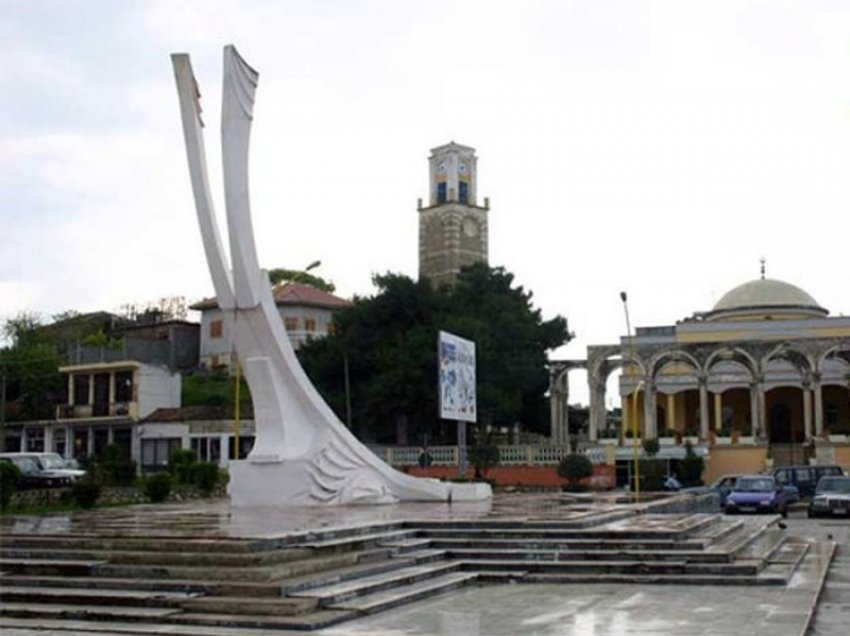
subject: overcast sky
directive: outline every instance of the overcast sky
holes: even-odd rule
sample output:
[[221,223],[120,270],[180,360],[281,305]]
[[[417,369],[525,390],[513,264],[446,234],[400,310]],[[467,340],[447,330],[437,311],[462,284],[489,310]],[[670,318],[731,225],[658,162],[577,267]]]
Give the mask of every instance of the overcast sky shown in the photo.
[[[578,337],[555,357],[584,358],[586,345],[614,342],[626,331],[619,291],[628,290],[633,325],[665,325],[712,306],[729,288],[758,277],[759,257],[767,258],[767,276],[799,285],[835,315],[850,312],[848,249],[850,194],[850,1],[475,1],[329,0],[231,2],[0,0],[0,200],[0,318],[31,309],[45,316],[67,309],[91,311],[178,295],[191,301],[213,293],[196,224],[169,53],[190,52],[202,93],[209,159],[220,214],[223,210],[218,141],[222,46],[231,42],[260,73],[251,150],[252,205],[261,266],[298,268],[320,258],[319,274],[336,282],[340,295],[371,294],[373,272],[417,273],[417,197],[427,197],[429,149],[452,140],[474,147],[479,157],[478,197],[490,196],[490,264],[505,266],[529,290],[545,317],[564,314]],[[575,376],[573,396],[586,396],[585,378]]]

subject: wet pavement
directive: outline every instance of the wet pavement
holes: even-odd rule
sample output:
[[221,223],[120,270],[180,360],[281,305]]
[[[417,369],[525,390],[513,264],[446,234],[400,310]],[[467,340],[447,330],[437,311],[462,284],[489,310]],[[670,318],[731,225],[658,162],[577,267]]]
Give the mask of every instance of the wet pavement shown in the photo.
[[[850,604],[850,521],[808,520],[799,511],[787,520],[789,536],[833,538],[845,552],[833,563],[819,610],[809,632],[804,632],[820,590],[819,572],[832,556],[822,553],[800,568],[788,586],[746,586],[513,584],[469,587],[386,612],[313,633],[325,636],[381,634],[386,636],[479,635],[562,635],[691,634],[699,636],[782,636],[847,634]],[[105,533],[174,536],[275,537],[294,532],[407,519],[511,518],[526,519],[570,518],[581,519],[610,513],[615,507],[614,500],[578,501],[550,495],[516,494],[499,495],[491,504],[413,504],[390,506],[287,510],[231,510],[224,501],[160,506],[141,506],[70,515],[2,518],[0,528],[3,533]],[[37,627],[15,619],[0,619],[3,636],[87,636],[122,633],[169,634],[168,625],[124,626],[108,624],[40,621]],[[222,628],[199,628],[198,636],[238,636],[243,630]],[[251,630],[257,636],[297,632]]]

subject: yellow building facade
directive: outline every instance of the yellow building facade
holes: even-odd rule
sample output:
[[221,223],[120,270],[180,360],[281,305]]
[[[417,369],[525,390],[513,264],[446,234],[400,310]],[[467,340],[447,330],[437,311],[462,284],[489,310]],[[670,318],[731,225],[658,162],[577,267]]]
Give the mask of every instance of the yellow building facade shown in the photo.
[[[574,361],[554,370],[553,379],[553,436],[564,437],[565,425],[556,424],[556,400],[568,393],[566,375],[571,368],[587,368],[590,393],[589,441],[615,437],[625,441],[635,423],[642,438],[688,438],[711,444],[748,444],[781,453],[786,463],[802,463],[816,445],[830,444],[837,447],[847,443],[850,432],[850,317],[833,317],[804,290],[783,281],[761,278],[736,287],[724,295],[711,310],[697,313],[671,326],[638,327],[633,336],[622,336],[618,345],[590,346],[586,361]],[[606,422],[606,383],[612,372],[622,369],[619,385],[623,411],[622,424],[615,427]]]

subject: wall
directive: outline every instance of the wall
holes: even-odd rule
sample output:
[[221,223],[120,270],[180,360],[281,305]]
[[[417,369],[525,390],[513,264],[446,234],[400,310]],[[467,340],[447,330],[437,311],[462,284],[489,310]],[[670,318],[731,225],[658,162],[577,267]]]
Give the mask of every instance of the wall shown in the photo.
[[[557,466],[498,466],[490,469],[486,472],[486,478],[498,486],[529,486],[559,488],[565,485],[566,481],[557,475]],[[454,479],[458,477],[458,468],[454,466],[432,466],[428,468],[410,467],[405,471],[414,476],[444,479]],[[607,465],[594,465],[595,476],[586,483],[595,489],[612,489],[615,482],[614,467]],[[474,469],[470,467],[465,476],[470,479],[474,477]]]
[[158,408],[172,408],[180,406],[181,398],[181,380],[179,374],[173,374],[163,368],[146,365],[141,365],[138,371],[138,393],[139,417],[144,418]]
[[710,449],[710,454],[706,461],[706,466],[703,476],[703,481],[708,484],[725,474],[752,473],[760,473],[765,470],[766,446],[753,446],[733,445],[731,446],[715,446]]

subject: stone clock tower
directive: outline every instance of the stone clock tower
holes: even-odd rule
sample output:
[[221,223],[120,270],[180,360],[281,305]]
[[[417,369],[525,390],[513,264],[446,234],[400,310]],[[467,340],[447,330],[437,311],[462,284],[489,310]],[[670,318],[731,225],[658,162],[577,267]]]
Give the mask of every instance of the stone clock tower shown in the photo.
[[488,263],[488,222],[489,200],[485,197],[483,207],[477,204],[477,158],[473,148],[453,142],[433,149],[429,158],[430,176],[430,192],[429,205],[424,207],[419,199],[419,276],[429,278],[434,285],[452,284],[462,267],[477,262]]

